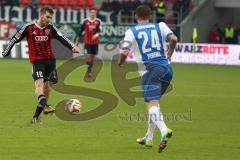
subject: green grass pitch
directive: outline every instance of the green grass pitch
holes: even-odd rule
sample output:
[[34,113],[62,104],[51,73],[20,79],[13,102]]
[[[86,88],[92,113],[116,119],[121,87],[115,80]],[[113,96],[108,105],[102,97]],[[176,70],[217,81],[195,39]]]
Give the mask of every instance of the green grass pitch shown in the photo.
[[[156,146],[160,137],[160,133],[156,129],[154,140],[154,147],[150,149],[140,146],[135,143],[136,138],[141,137],[145,134],[147,124],[145,119],[146,109],[142,99],[138,97],[136,106],[132,107],[128,106],[124,101],[119,98],[119,103],[116,109],[109,113],[101,117],[85,122],[69,122],[60,120],[54,115],[41,115],[43,124],[37,125],[32,125],[29,123],[32,115],[35,109],[36,99],[34,93],[34,87],[31,75],[31,66],[28,60],[6,60],[0,60],[0,98],[0,160],[45,160],[49,159],[64,160],[69,159],[73,160],[77,159],[98,160],[155,160],[159,159],[170,160],[233,160],[240,159],[240,75],[240,67],[228,66],[174,64],[174,81],[173,79],[174,90],[161,99],[161,109],[164,114],[168,116],[167,125],[174,130],[174,137],[169,141],[168,146],[161,154],[157,153]],[[110,80],[110,62],[105,62],[104,67],[95,83],[87,83],[82,80],[85,69],[76,69],[65,82],[81,86],[86,86],[110,92],[116,96],[118,96]],[[66,95],[53,91],[49,101],[54,105],[63,99],[72,97],[80,99],[83,104],[82,113],[94,108],[101,102],[93,98],[70,95]],[[140,120],[136,115],[142,116]],[[58,64],[63,63],[63,61],[59,61]]]

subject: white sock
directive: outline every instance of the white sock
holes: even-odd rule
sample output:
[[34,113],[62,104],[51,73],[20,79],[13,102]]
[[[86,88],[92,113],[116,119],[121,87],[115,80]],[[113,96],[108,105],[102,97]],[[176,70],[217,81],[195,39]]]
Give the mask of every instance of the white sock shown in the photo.
[[161,135],[164,135],[166,131],[167,127],[163,119],[163,116],[161,112],[160,111],[160,106],[154,106],[150,108],[149,111],[149,115],[151,119],[151,120],[159,129],[161,133]]
[[148,118],[148,129],[146,135],[146,139],[148,140],[152,140],[153,138],[153,136],[156,126],[152,121],[150,118],[150,115]]

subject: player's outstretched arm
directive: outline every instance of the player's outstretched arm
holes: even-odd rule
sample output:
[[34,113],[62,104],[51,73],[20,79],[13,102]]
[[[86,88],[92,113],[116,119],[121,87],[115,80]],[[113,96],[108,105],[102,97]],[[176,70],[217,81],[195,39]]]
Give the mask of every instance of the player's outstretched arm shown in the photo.
[[54,39],[55,38],[58,40],[64,45],[68,48],[72,50],[74,53],[78,53],[79,51],[79,49],[67,38],[53,25],[52,26]]
[[85,25],[84,21],[83,24],[81,26],[78,36],[76,36],[75,40],[75,44],[78,46],[80,43],[80,38],[83,32],[84,32]]
[[14,36],[13,36],[9,42],[7,47],[6,48],[2,53],[3,57],[6,57],[10,55],[11,50],[15,44],[19,42],[25,37],[27,25],[24,25],[20,30],[16,32]]
[[80,42],[80,37],[78,35],[75,39],[75,42],[76,46],[79,46]]
[[120,42],[121,46],[120,44],[120,55],[118,60],[118,64],[121,68],[125,62],[130,51],[132,51],[132,46],[134,42],[135,44],[135,39],[133,34],[131,30],[129,29],[128,29],[125,34],[124,40]]
[[169,48],[167,56],[168,60],[171,61],[171,58],[176,46],[178,40],[176,36],[173,34],[171,34],[171,36],[170,34],[168,38],[169,42]]

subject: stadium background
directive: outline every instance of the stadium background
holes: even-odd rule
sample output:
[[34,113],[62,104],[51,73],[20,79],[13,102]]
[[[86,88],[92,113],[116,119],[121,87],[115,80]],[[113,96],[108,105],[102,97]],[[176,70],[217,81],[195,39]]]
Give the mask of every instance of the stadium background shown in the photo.
[[[99,9],[98,16],[103,22],[101,36],[101,43],[98,57],[105,59],[110,59],[119,52],[118,46],[119,42],[123,37],[126,30],[130,27],[134,25],[134,7],[142,3],[150,6],[153,11],[153,22],[164,20],[170,27],[178,37],[180,42],[173,58],[173,62],[184,63],[228,64],[235,65],[240,65],[240,58],[239,47],[231,44],[224,45],[225,41],[224,36],[224,30],[228,23],[231,23],[235,30],[234,33],[234,40],[232,44],[239,44],[240,31],[238,27],[239,18],[238,13],[239,2],[232,0],[227,3],[225,1],[217,0],[206,1],[202,0],[187,0],[183,1],[179,0],[164,1],[166,10],[165,8],[164,18],[157,16],[156,5],[157,1],[121,1],[116,4],[112,1],[72,0],[61,1],[53,0],[44,1],[44,0],[35,1],[27,0],[22,0],[18,1],[2,1],[0,19],[0,48],[5,47],[8,39],[16,32],[16,27],[20,27],[25,23],[32,21],[38,17],[38,13],[40,6],[49,5],[53,7],[55,14],[53,18],[53,23],[56,24],[66,37],[73,41],[79,31],[83,19],[87,17],[89,7],[94,6]],[[221,31],[220,36],[221,40],[217,46],[213,44],[209,45],[209,35],[214,24],[218,24]],[[12,54],[12,58],[27,58],[26,42],[22,42],[13,49]],[[58,47],[53,47],[58,58],[70,58],[71,54],[59,43],[54,41]],[[134,60],[134,55],[129,57],[130,60]],[[195,27],[196,33],[192,32]],[[203,44],[195,44],[197,43],[205,43]],[[193,42],[193,44],[188,44]]]
[[[123,89],[126,84],[119,81],[113,81],[112,70],[116,79],[120,76],[119,69],[113,70],[111,61],[104,61],[100,72],[95,81],[91,83],[84,81],[83,76],[86,68],[81,67],[73,71],[64,82],[76,87],[81,86],[106,92],[118,97],[118,105],[110,112],[105,115],[86,122],[70,122],[61,120],[56,115],[42,116],[43,124],[35,126],[29,124],[36,102],[31,74],[31,66],[28,60],[26,41],[19,43],[12,51],[11,57],[7,59],[0,58],[0,146],[0,160],[20,160],[33,159],[37,160],[50,159],[84,159],[93,160],[148,159],[185,160],[189,159],[200,160],[233,160],[240,159],[239,150],[240,118],[239,114],[240,94],[239,56],[240,48],[238,40],[239,13],[240,4],[239,0],[164,0],[166,6],[165,21],[174,31],[179,38],[179,43],[173,58],[173,66],[174,74],[173,85],[174,89],[161,100],[161,109],[165,115],[167,123],[174,131],[174,135],[165,152],[161,154],[156,153],[156,145],[151,150],[135,144],[135,139],[144,135],[146,128],[146,109],[142,98],[137,98],[134,106],[128,105],[117,92],[113,83],[117,83],[118,87]],[[106,59],[111,59],[113,55],[118,54],[118,47],[114,47],[123,36],[126,29],[134,24],[133,12],[128,7],[130,2],[126,0],[111,7],[107,1],[75,0],[1,0],[0,15],[0,52],[4,48],[17,27],[32,20],[37,17],[39,7],[50,4],[56,11],[54,22],[66,36],[73,40],[79,29],[81,20],[87,16],[88,8],[94,5],[99,9],[99,17],[103,22],[103,30],[101,34],[102,43],[99,52],[99,58]],[[54,90],[50,100],[51,104],[55,106],[60,100],[71,98],[80,99],[83,105],[82,112],[84,113],[95,109],[102,101],[93,96],[91,97],[83,96],[79,90],[79,95],[65,94]],[[71,52],[65,48],[58,42],[54,41],[54,50],[59,59],[57,65],[62,66],[71,56]],[[209,34],[216,22],[221,30],[221,40],[217,45],[209,41]],[[227,42],[224,37],[224,30],[229,22],[235,30],[232,43]],[[156,130],[154,141],[154,145],[159,142],[159,135]],[[137,77],[137,73],[130,73],[128,77],[130,82],[133,77]],[[154,1],[143,2],[152,6],[155,15]],[[104,50],[106,46],[115,48],[111,51]],[[134,61],[134,56],[130,56],[129,60]],[[154,23],[159,19],[154,15]],[[197,33],[193,34],[194,27]]]

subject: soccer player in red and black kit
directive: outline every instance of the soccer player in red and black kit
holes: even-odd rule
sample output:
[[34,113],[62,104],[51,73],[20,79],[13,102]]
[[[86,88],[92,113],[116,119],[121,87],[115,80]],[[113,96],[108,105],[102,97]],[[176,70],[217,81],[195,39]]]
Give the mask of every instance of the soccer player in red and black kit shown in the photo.
[[16,43],[21,41],[25,36],[28,42],[29,50],[29,58],[32,65],[32,76],[35,82],[35,92],[38,98],[38,102],[35,113],[31,121],[34,125],[35,124],[40,122],[39,117],[44,108],[46,109],[46,112],[52,112],[55,110],[52,108],[47,108],[47,102],[51,89],[51,85],[57,82],[57,78],[55,57],[52,50],[52,46],[51,42],[53,38],[58,40],[68,48],[72,50],[73,53],[78,53],[79,49],[64,36],[58,30],[51,22],[53,14],[53,10],[48,7],[43,7],[40,11],[40,17],[36,20],[23,26],[20,30],[17,31],[10,41],[7,47],[2,54],[5,57],[9,55],[12,48]]
[[76,45],[79,45],[80,41],[80,38],[84,30],[84,46],[85,60],[88,67],[86,74],[87,77],[90,78],[93,76],[92,69],[95,57],[97,55],[98,51],[99,37],[100,36],[101,20],[97,18],[96,19],[97,11],[97,10],[93,8],[91,8],[89,14],[90,14],[89,18],[84,19],[79,34],[80,35],[76,37]]

